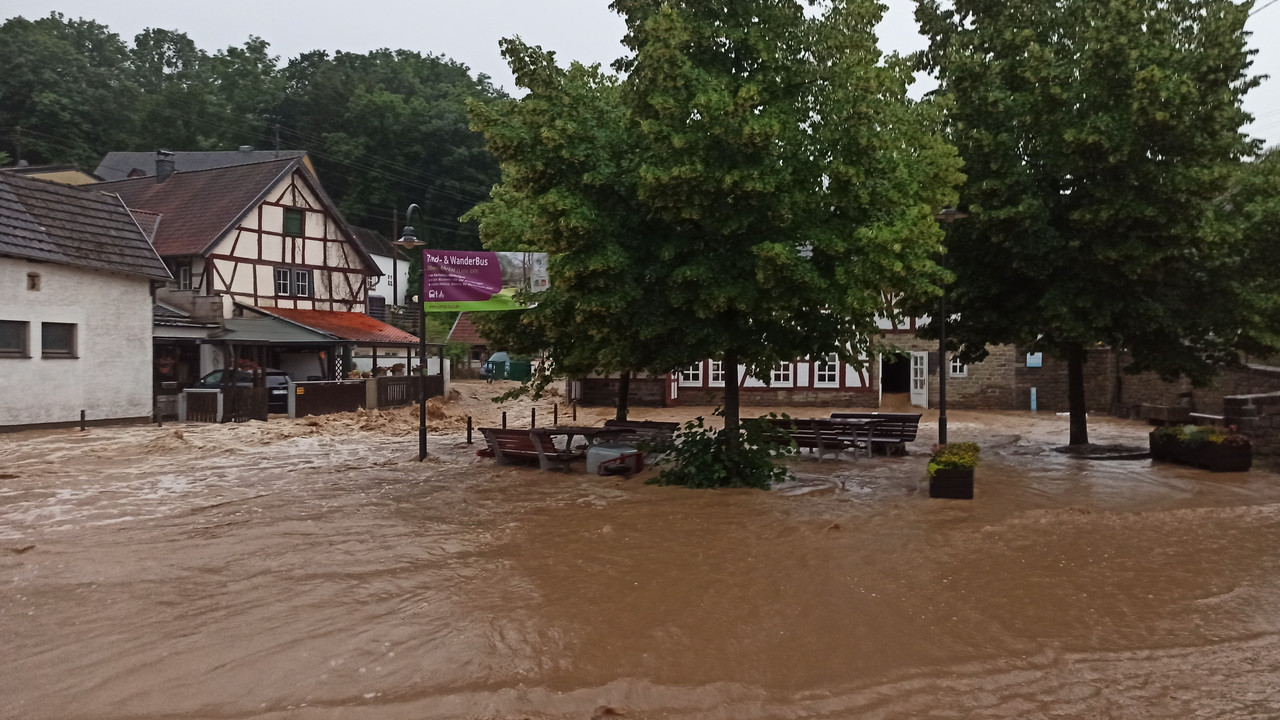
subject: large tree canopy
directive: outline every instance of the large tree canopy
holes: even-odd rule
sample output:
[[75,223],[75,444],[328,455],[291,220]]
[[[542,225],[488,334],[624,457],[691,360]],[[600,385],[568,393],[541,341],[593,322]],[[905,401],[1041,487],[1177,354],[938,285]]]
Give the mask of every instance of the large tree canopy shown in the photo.
[[988,343],[1014,343],[1051,352],[1068,360],[1073,444],[1087,443],[1082,368],[1085,348],[1102,343],[1130,351],[1136,370],[1204,379],[1215,365],[1231,359],[1243,320],[1222,299],[1231,294],[1232,273],[1224,272],[1238,253],[1221,224],[1213,222],[1222,193],[1239,160],[1257,149],[1240,131],[1249,118],[1240,106],[1244,94],[1259,81],[1248,74],[1250,59],[1244,26],[1250,4],[1223,0],[1036,0],[1018,3],[976,0],[921,0],[917,15],[930,43],[923,65],[938,74],[941,92],[953,101],[946,125],[966,164],[961,200],[971,216],[954,227],[947,259],[958,280],[949,300],[958,315],[947,333],[976,358]]
[[[578,281],[590,276],[587,290],[570,289],[552,312],[575,315],[573,329],[589,332],[593,322],[604,322],[613,339],[579,350],[581,363],[595,354],[606,369],[625,342],[663,344],[644,358],[650,369],[668,371],[708,357],[723,359],[726,371],[726,418],[737,424],[737,365],[762,378],[779,362],[830,352],[852,359],[868,348],[888,291],[916,297],[936,294],[942,273],[934,263],[941,235],[932,218],[960,179],[954,149],[938,136],[936,108],[906,98],[912,70],[902,58],[881,56],[873,31],[883,8],[873,1],[835,1],[806,13],[806,3],[789,0],[616,0],[611,6],[626,18],[628,55],[616,63],[621,79],[583,68],[559,72],[546,54],[512,44],[511,65],[530,95],[474,117],[503,164],[504,178],[490,208],[481,210],[482,235],[491,246],[583,253],[552,268]],[[554,93],[590,92],[581,108],[557,108]],[[590,139],[606,138],[593,152]],[[619,301],[608,300],[610,282]]]

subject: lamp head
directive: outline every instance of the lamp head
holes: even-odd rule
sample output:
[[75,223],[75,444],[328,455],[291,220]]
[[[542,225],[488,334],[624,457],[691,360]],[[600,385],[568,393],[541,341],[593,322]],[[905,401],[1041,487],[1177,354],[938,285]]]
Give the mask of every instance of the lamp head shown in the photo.
[[959,211],[953,207],[947,207],[935,214],[934,219],[945,222],[950,223],[956,220],[964,219],[968,217],[966,213]]

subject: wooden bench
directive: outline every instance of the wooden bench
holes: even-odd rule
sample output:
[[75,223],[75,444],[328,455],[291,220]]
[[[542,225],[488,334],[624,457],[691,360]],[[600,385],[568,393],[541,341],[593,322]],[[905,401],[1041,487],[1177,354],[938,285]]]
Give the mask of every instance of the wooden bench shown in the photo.
[[872,449],[879,448],[887,454],[906,453],[906,443],[914,441],[917,435],[921,415],[905,413],[855,412],[835,412],[830,416],[835,419],[870,419],[879,421],[873,431],[870,439]]
[[615,428],[628,431],[614,437],[613,441],[628,444],[648,444],[656,447],[660,447],[670,442],[680,427],[680,423],[674,422],[627,420],[610,419],[605,421],[604,426],[608,428]]
[[559,469],[566,469],[572,460],[584,457],[583,453],[571,449],[559,450],[553,445],[549,446],[529,429],[478,428],[488,442],[488,447],[499,464],[511,464],[523,461],[536,460],[542,470]]
[[853,429],[826,419],[806,419],[772,418],[767,422],[786,433],[791,441],[799,448],[806,448],[817,454],[820,462],[826,454],[838,457],[841,452],[853,448],[857,448],[859,444]]

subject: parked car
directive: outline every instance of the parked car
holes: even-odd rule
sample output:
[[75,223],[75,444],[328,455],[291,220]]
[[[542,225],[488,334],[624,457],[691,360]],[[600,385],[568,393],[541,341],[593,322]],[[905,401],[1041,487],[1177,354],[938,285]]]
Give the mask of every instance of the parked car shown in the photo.
[[[268,411],[275,413],[288,413],[288,385],[290,381],[289,375],[283,371],[269,368],[264,370],[266,387],[268,391]],[[224,370],[214,370],[198,380],[192,387],[202,389],[220,389],[223,385],[223,376]],[[234,385],[246,387],[252,386],[253,380],[253,373],[246,371],[235,371]]]
[[505,351],[499,351],[492,354],[489,358],[482,366],[480,372],[481,378],[490,381],[497,379],[505,379],[507,375],[507,368],[509,360],[509,354]]

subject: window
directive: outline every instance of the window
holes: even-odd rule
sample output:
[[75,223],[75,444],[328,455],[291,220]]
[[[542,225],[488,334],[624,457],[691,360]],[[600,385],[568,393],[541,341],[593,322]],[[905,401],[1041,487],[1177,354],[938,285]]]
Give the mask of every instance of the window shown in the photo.
[[959,358],[954,356],[950,358],[950,377],[967,377],[967,365],[961,362]]
[[39,273],[35,272],[29,272],[27,275],[27,290],[32,291],[39,291],[41,288],[41,277]]
[[284,210],[284,235],[291,237],[301,237],[304,235],[305,219],[305,212],[299,209],[287,209]]
[[192,289],[192,275],[190,263],[184,263],[177,266],[177,276],[178,288],[182,290],[188,290]]
[[308,269],[288,268],[275,268],[274,275],[277,295],[292,295],[302,297],[312,297],[312,271]]
[[702,366],[699,362],[698,364],[693,365],[681,372],[679,379],[679,385],[701,386],[702,382]]
[[293,294],[302,297],[311,297],[311,271],[307,270],[295,269],[293,273],[294,283]]
[[725,383],[725,379],[724,366],[722,361],[711,361],[709,368],[709,385],[715,387],[723,387]]
[[44,322],[41,327],[42,345],[42,357],[63,358],[76,358],[76,325],[68,323],[56,323]]
[[29,323],[22,321],[16,321],[0,320],[0,358],[25,358],[30,357],[28,349]]
[[835,353],[830,353],[819,359],[815,364],[815,386],[822,387],[834,387],[839,385],[839,368],[838,355]]
[[771,378],[772,384],[790,385],[792,382],[792,364],[788,362],[786,363],[781,363],[772,370]]

